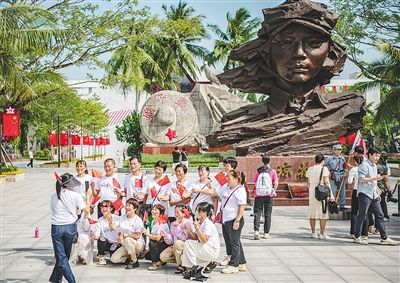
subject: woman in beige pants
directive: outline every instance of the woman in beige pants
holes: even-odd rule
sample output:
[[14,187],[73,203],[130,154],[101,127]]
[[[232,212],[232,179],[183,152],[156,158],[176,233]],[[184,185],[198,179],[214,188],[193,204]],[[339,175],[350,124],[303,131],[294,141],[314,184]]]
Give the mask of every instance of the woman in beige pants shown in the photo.
[[182,266],[181,256],[182,256],[184,245],[189,236],[185,228],[188,224],[190,226],[188,218],[190,214],[188,210],[184,205],[180,204],[175,207],[175,215],[176,221],[171,223],[170,233],[162,231],[161,236],[163,236],[166,244],[171,245],[160,253],[160,258],[162,262],[177,263],[178,267],[176,268],[175,273],[178,274],[182,273],[184,270]]
[[122,246],[112,254],[111,259],[112,263],[122,263],[128,260],[128,264],[125,269],[133,269],[139,267],[139,264],[137,260],[137,255],[144,250],[144,241],[142,235],[143,226],[143,222],[141,218],[136,214],[139,204],[137,200],[131,198],[126,201],[125,209],[127,213],[119,218],[118,229],[119,235],[118,239],[118,243],[122,244]]

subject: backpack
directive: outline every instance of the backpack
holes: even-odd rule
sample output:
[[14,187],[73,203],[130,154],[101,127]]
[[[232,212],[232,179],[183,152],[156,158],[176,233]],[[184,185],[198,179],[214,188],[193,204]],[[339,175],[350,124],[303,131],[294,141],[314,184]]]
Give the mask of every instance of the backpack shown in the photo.
[[273,187],[272,180],[270,174],[271,170],[273,169],[269,168],[268,169],[261,171],[257,179],[256,186],[256,196],[260,197],[266,196],[270,197],[274,197],[276,196],[276,192],[274,188]]

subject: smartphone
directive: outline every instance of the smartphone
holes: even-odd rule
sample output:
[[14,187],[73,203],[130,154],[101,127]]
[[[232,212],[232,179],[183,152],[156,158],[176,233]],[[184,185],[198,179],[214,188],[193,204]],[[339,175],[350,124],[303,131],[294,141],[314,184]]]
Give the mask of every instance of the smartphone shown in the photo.
[[85,181],[85,191],[87,192],[89,188],[89,181]]
[[195,214],[192,214],[192,220],[195,221],[196,221]]

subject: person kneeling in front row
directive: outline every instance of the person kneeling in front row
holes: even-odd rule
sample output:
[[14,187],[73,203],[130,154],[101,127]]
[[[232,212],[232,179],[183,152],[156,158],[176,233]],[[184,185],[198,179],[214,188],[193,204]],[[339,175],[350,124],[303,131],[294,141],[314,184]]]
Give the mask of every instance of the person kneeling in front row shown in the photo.
[[186,268],[191,268],[196,265],[206,266],[209,262],[216,261],[219,255],[220,249],[220,243],[217,229],[214,223],[210,219],[211,214],[212,216],[213,205],[207,202],[203,202],[198,205],[197,213],[192,225],[186,225],[186,230],[190,237],[196,240],[186,240],[183,251],[182,258],[182,266]]
[[139,202],[133,198],[129,198],[126,202],[125,208],[126,214],[121,216],[119,220],[118,227],[118,232],[119,234],[118,241],[122,246],[115,251],[111,257],[111,261],[114,263],[119,263],[128,262],[126,269],[133,269],[139,267],[139,263],[137,259],[137,255],[143,251],[145,246],[144,240],[142,236],[142,232],[144,227],[142,219],[135,213],[139,207]]

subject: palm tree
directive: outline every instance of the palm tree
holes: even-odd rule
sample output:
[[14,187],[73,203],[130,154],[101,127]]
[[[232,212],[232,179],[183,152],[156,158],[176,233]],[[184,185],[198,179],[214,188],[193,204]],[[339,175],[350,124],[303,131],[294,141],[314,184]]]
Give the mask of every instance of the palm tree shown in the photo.
[[257,31],[260,27],[261,20],[258,18],[251,18],[250,13],[243,7],[236,11],[234,18],[228,11],[226,16],[227,22],[227,27],[225,32],[216,25],[208,25],[209,28],[216,34],[218,38],[215,42],[213,52],[208,56],[209,63],[214,65],[217,61],[221,61],[224,65],[224,70],[230,69],[238,66],[238,62],[233,61],[228,58],[230,52],[238,47],[254,38],[257,35]]
[[204,15],[195,15],[195,10],[193,7],[189,7],[187,3],[179,1],[178,5],[168,7],[165,5],[162,6],[166,18],[163,29],[164,32],[163,45],[168,47],[164,49],[163,57],[160,58],[164,70],[168,70],[166,75],[181,76],[186,76],[190,75],[192,78],[196,79],[199,68],[194,58],[196,57],[204,60],[209,52],[207,49],[196,44],[203,39],[208,37],[206,30],[202,22]]
[[56,28],[56,20],[52,14],[46,10],[37,6],[16,3],[8,6],[4,6],[0,8],[0,94],[4,96],[3,103],[11,103],[21,107],[33,99],[41,95],[34,90],[35,84],[58,83],[63,82],[63,78],[58,74],[51,70],[33,70],[27,67],[36,54],[42,54],[46,52],[51,45],[63,38],[63,31]]
[[400,47],[386,43],[378,45],[379,50],[384,54],[384,57],[369,64],[365,70],[365,75],[373,80],[361,84],[357,87],[361,90],[364,90],[368,88],[377,87],[381,88],[381,102],[377,108],[374,123],[375,126],[382,123],[391,123],[394,121],[400,121]]

